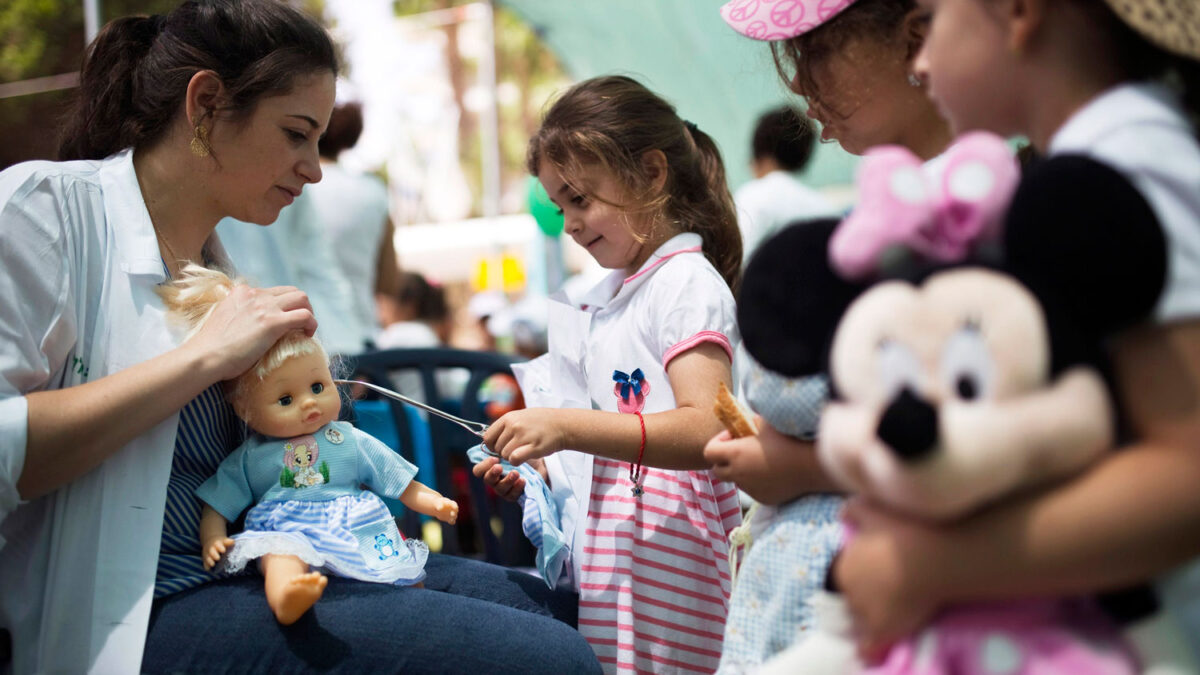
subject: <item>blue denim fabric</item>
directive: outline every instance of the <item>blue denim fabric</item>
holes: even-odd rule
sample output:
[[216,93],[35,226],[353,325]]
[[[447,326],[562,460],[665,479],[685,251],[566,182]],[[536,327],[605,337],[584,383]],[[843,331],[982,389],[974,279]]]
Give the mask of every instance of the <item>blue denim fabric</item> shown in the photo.
[[279,626],[266,604],[260,575],[249,575],[218,581],[155,600],[142,668],[145,673],[298,673],[302,672],[389,673],[601,673],[601,668],[587,642],[571,627],[577,614],[577,599],[572,594],[549,590],[537,576],[459,557],[430,555],[424,590],[332,577],[319,603],[292,626]]

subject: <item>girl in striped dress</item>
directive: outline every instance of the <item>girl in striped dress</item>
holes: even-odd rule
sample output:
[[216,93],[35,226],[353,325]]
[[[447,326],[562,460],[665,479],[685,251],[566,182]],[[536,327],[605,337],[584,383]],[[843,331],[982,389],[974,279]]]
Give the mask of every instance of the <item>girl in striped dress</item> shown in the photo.
[[[360,580],[403,585],[420,584],[429,550],[418,539],[403,539],[380,495],[398,499],[411,509],[453,524],[459,511],[456,503],[413,479],[417,468],[374,438],[337,419],[341,403],[324,350],[317,341],[296,330],[280,339],[249,371],[232,381],[227,393],[235,411],[255,433],[221,463],[216,473],[195,490],[204,505],[199,530],[205,568],[235,574],[256,560],[264,576],[267,601],[280,624],[293,624],[320,598],[328,582],[323,572]],[[180,279],[159,289],[170,311],[198,328],[218,301],[227,296],[235,283],[221,272],[189,264]],[[249,507],[243,532],[229,537],[225,528]]]
[[[563,530],[572,550],[571,574],[580,594],[579,626],[607,672],[712,673],[718,663],[730,588],[727,535],[741,520],[735,486],[715,479],[703,457],[704,443],[721,430],[712,410],[720,382],[730,386],[732,353],[738,341],[732,290],[740,271],[741,241],[719,153],[708,136],[678,116],[671,105],[628,77],[602,77],[576,84],[553,105],[529,147],[528,165],[565,216],[564,231],[612,273],[588,293],[550,303],[549,354],[522,368],[522,383],[543,382],[525,397],[556,406],[509,412],[490,427],[484,443],[514,465],[530,462],[547,478],[563,517]],[[505,475],[494,459],[486,459],[474,470],[506,495],[522,485],[514,470]]]

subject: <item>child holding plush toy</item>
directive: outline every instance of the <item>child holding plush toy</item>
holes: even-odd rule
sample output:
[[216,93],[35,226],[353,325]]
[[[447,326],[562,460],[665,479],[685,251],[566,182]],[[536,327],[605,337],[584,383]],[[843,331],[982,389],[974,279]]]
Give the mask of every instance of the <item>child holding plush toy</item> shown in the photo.
[[[705,450],[717,476],[732,481],[761,504],[747,526],[751,536],[731,602],[719,672],[736,674],[756,667],[813,628],[809,596],[820,587],[842,535],[838,517],[843,497],[816,462],[813,442],[819,414],[829,392],[820,354],[799,353],[790,346],[795,335],[781,326],[775,331],[782,310],[797,331],[832,331],[837,316],[824,314],[820,298],[804,297],[830,273],[823,255],[813,259],[797,260],[784,279],[771,279],[761,291],[767,298],[785,288],[796,296],[787,307],[756,306],[744,288],[739,300],[739,319],[749,357],[738,360],[744,399],[759,416],[759,435],[738,439],[723,435],[711,440]],[[783,82],[808,103],[808,114],[822,123],[824,140],[836,140],[844,150],[859,155],[882,143],[903,146],[916,161],[936,164],[952,138],[948,126],[912,72],[912,63],[921,46],[927,26],[915,0],[807,0],[785,3],[732,0],[721,8],[721,16],[738,34],[769,42]],[[805,235],[792,233],[774,244],[790,251]]]
[[[1200,113],[1200,16],[1191,0],[931,0],[932,25],[917,67],[955,128],[1026,134],[1048,159],[1032,168],[1020,186],[1008,218],[1005,238],[1008,263],[1037,293],[1056,298],[1059,315],[1083,327],[1112,356],[1117,394],[1132,441],[1071,482],[1011,500],[951,526],[928,526],[858,503],[849,513],[859,532],[834,565],[835,579],[854,615],[864,654],[872,655],[921,626],[940,608],[958,602],[1107,590],[1159,576],[1200,553],[1200,455],[1193,446],[1200,435],[1200,291],[1200,151],[1190,119]],[[1164,596],[1168,609],[1186,604],[1188,587],[1170,583]]]
[[[256,560],[262,572],[267,602],[280,624],[293,624],[322,596],[328,580],[322,572],[363,580],[410,586],[422,582],[428,550],[420,540],[403,538],[379,494],[397,498],[409,508],[453,524],[457,518],[458,504],[412,479],[417,468],[372,437],[337,419],[341,404],[323,347],[314,339],[296,331],[284,336],[247,372],[231,382],[227,393],[235,411],[256,434],[223,460],[216,474],[195,490],[205,504],[199,526],[205,568],[234,574]],[[179,279],[159,290],[168,308],[198,330],[216,303],[229,294],[235,283],[222,272],[190,264]],[[225,527],[249,507],[244,531],[229,538]]]

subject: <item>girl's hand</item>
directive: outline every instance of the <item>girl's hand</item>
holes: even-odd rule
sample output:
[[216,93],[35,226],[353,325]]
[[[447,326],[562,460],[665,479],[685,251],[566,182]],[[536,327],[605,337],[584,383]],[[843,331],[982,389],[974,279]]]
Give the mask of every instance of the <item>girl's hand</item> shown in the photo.
[[804,466],[795,466],[798,456],[808,453],[810,462],[815,466],[813,445],[782,434],[765,422],[761,416],[756,416],[754,422],[759,431],[757,435],[734,439],[725,431],[710,440],[704,450],[704,459],[713,465],[712,472],[720,480],[731,481],[757,501],[769,505],[782,504],[806,493],[804,477],[795,474],[804,471]]
[[530,460],[543,458],[567,447],[569,434],[567,429],[561,424],[559,410],[542,408],[532,408],[508,412],[490,426],[484,437],[485,445],[490,448],[515,467]]
[[928,526],[884,512],[857,498],[847,502],[843,518],[856,529],[855,534],[835,559],[832,570],[837,587],[842,594],[853,617],[861,656],[868,663],[878,660],[891,645],[915,633],[927,624],[941,604],[937,594],[936,573],[938,533]]
[[[498,457],[487,457],[472,467],[473,474],[480,478],[495,491],[498,496],[514,503],[523,494],[527,481],[516,471],[509,471],[506,475]],[[543,460],[537,459],[529,462],[541,475],[549,483],[547,471]]]
[[234,546],[234,540],[228,537],[216,537],[209,540],[203,545],[202,550],[203,563],[205,570],[211,570],[226,552]]
[[435,505],[431,514],[439,520],[452,525],[456,523],[459,510],[458,504],[452,499],[443,497],[440,502]]
[[211,315],[197,333],[187,340],[183,347],[196,351],[202,358],[205,366],[213,369],[218,380],[233,379],[248,370],[278,339],[291,330],[302,330],[311,337],[317,326],[307,295],[295,287],[277,287],[258,289],[240,284],[235,286],[230,295],[216,304]]

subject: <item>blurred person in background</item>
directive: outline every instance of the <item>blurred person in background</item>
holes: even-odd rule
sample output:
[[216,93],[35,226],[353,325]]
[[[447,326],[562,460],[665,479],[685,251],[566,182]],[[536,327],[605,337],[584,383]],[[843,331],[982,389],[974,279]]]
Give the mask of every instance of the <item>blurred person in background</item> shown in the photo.
[[378,321],[383,327],[374,340],[379,349],[436,347],[448,344],[452,325],[450,313],[444,289],[419,273],[397,271],[394,277],[379,285],[379,289],[375,296]]
[[734,195],[743,242],[744,259],[748,259],[757,246],[785,224],[799,220],[836,215],[836,209],[822,194],[800,181],[796,175],[805,168],[812,156],[817,138],[813,122],[793,107],[785,105],[768,111],[759,117],[753,135],[751,168],[755,178],[740,187]]
[[310,199],[310,214],[327,235],[327,240],[335,244],[332,248],[335,259],[344,277],[349,281],[352,303],[349,309],[359,323],[373,333],[381,329],[372,296],[397,286],[399,273],[393,241],[393,226],[389,216],[387,189],[383,181],[373,175],[350,170],[337,161],[341,153],[355,146],[363,130],[362,105],[356,101],[336,105],[331,116],[329,127],[319,144],[323,180],[306,191]]

